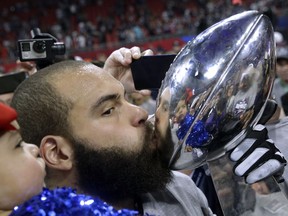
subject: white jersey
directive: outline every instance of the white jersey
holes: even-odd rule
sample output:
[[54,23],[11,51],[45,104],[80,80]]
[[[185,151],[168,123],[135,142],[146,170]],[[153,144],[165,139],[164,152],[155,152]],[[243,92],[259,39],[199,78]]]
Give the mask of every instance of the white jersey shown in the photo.
[[195,184],[190,177],[177,171],[173,171],[173,178],[171,182],[167,185],[166,189],[158,192],[150,193],[141,196],[143,207],[143,216],[173,216],[175,215],[188,216],[214,215],[208,205],[207,199],[203,193]]

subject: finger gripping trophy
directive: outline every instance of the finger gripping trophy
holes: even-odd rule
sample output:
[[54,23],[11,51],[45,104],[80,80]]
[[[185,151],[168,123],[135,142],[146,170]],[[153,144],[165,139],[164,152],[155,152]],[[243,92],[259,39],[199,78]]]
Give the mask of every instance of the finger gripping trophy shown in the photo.
[[[162,97],[169,94],[169,120],[175,142],[174,149],[170,162],[171,168],[175,170],[193,169],[211,161],[218,161],[245,138],[247,131],[257,123],[262,115],[271,91],[275,75],[275,47],[273,27],[268,17],[256,11],[245,11],[218,22],[187,43],[175,58],[165,76],[158,94],[157,103],[158,107]],[[217,167],[208,166],[212,173]]]

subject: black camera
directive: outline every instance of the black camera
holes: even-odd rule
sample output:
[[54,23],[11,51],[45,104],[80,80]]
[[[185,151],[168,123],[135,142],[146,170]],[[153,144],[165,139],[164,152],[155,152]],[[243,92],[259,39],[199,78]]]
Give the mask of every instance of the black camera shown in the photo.
[[49,60],[53,60],[55,57],[55,55],[64,55],[65,53],[65,47],[63,43],[58,42],[54,42],[54,40],[50,38],[44,38],[42,39],[23,40],[19,40],[18,43],[20,54],[19,56],[21,61]]
[[51,35],[47,33],[41,33],[40,29],[38,28],[34,28],[36,29],[31,30],[31,35],[33,39],[28,39],[18,40],[18,49],[20,61],[36,61],[36,65],[41,65],[40,69],[41,68],[48,65],[53,63],[56,57],[56,56],[60,56],[65,54],[65,47],[64,43],[60,42],[58,42],[56,38]]

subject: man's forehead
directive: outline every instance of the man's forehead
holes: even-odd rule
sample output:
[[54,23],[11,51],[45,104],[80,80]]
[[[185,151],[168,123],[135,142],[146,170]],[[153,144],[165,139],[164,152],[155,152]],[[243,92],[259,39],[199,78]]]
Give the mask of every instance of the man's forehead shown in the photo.
[[63,73],[55,74],[53,78],[52,79],[53,84],[57,89],[62,90],[67,90],[73,88],[78,88],[82,86],[84,87],[86,83],[87,84],[91,82],[97,82],[101,80],[103,78],[100,78],[106,75],[101,72],[102,71],[94,67],[88,66],[84,66],[86,67],[76,68],[71,70],[67,70]]
[[62,96],[70,98],[73,101],[77,100],[83,97],[90,97],[92,92],[96,93],[97,92],[102,91],[108,88],[110,88],[120,83],[108,73],[104,71],[100,68],[98,68],[92,65],[93,66],[86,66],[71,72],[71,73],[67,72],[59,75],[54,79],[55,81],[53,84]]
[[75,77],[79,78],[80,77],[85,77],[91,75],[97,75],[101,74],[102,71],[103,73],[103,69],[96,66],[92,64],[87,64],[85,65],[79,65],[74,67],[70,66],[71,67],[62,68],[60,72],[59,70],[59,73],[54,73],[54,75],[53,76],[57,78],[58,77],[72,78]]

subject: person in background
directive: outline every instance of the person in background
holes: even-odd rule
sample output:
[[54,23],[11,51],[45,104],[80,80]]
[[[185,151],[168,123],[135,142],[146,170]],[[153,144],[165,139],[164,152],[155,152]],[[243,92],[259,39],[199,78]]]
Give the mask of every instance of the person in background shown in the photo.
[[22,140],[18,130],[19,129],[16,120],[17,114],[15,110],[8,106],[0,102],[0,177],[0,211],[4,216],[4,212],[10,212],[15,206],[20,204],[41,192],[44,185],[45,169],[45,162],[39,155],[39,148],[35,145],[26,143]]
[[[276,74],[277,76],[274,82],[274,85],[272,91],[272,96],[276,101],[278,105],[282,108],[286,107],[288,102],[285,100],[285,96],[288,92],[288,46],[284,46],[277,49]],[[288,113],[282,112],[280,118],[288,114]]]

